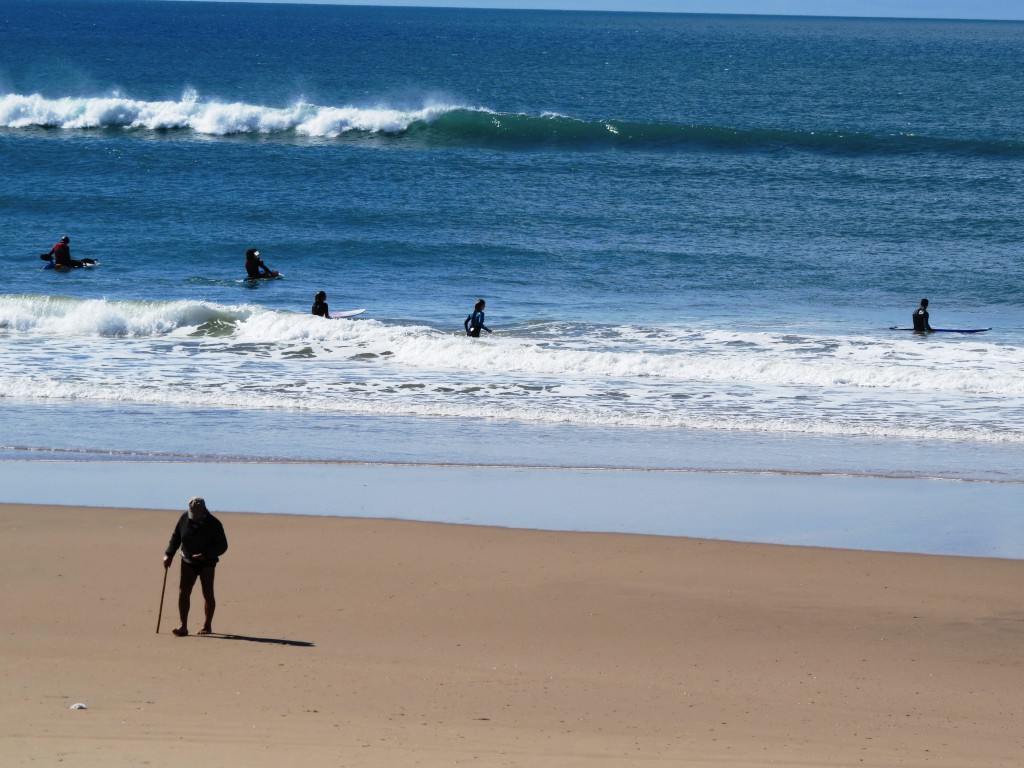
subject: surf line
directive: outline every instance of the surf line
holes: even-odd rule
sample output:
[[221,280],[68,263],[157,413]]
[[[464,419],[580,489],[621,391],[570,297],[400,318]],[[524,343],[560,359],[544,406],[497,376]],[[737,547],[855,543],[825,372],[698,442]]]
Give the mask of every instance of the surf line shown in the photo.
[[649,467],[555,464],[541,465],[498,463],[387,461],[340,459],[305,459],[285,457],[250,457],[237,455],[177,454],[145,453],[129,451],[0,446],[0,451],[51,454],[54,458],[16,458],[0,459],[0,463],[33,462],[103,463],[123,461],[150,464],[185,464],[194,462],[241,465],[340,466],[458,469],[476,469],[601,472],[632,474],[671,474],[750,475],[796,477],[819,477],[912,480],[940,480],[961,483],[981,483],[997,485],[1024,485],[1024,479],[959,477],[932,472],[884,472],[820,470],[793,470],[778,468],[764,468]]

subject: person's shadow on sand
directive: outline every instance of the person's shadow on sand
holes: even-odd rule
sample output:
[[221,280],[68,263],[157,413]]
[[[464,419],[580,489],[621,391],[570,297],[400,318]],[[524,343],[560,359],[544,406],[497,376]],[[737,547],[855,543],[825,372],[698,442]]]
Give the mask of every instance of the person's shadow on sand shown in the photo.
[[298,647],[316,647],[313,642],[274,638],[254,637],[235,634],[227,634],[215,632],[200,636],[206,638],[236,640],[260,643],[274,644]]

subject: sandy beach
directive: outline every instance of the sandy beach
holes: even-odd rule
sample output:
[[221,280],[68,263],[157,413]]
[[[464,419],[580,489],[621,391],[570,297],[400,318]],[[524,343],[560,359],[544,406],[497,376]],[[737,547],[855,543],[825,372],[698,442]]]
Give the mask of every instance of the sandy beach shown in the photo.
[[[177,564],[170,572],[160,634],[155,633],[163,570],[160,561],[178,511],[1,505],[0,565],[7,622],[0,636],[2,687],[0,750],[6,765],[136,766],[140,765],[357,766],[520,766],[667,765],[694,766],[1019,766],[1024,756],[1022,673],[1024,669],[1024,561],[882,553],[617,534],[565,533],[383,520],[219,513],[231,544],[217,575],[218,608],[212,637],[174,638]],[[193,597],[192,630],[199,628],[201,594]]]

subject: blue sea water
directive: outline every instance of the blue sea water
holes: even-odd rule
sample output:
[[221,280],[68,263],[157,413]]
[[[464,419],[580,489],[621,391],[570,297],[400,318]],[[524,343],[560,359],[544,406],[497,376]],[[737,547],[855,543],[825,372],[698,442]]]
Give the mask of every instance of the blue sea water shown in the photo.
[[[1024,301],[1024,118],[1019,99],[1024,23],[392,8],[108,0],[0,0],[0,457],[193,457],[774,470],[1024,480]],[[38,256],[66,233],[74,257],[99,259],[99,267],[62,274],[44,270]],[[976,336],[899,333],[922,296],[930,297],[934,327],[992,328]],[[245,249],[256,247],[282,280],[243,280]],[[492,336],[466,339],[461,321],[483,296]],[[318,289],[334,310],[367,308],[358,319],[326,321],[308,314]]]

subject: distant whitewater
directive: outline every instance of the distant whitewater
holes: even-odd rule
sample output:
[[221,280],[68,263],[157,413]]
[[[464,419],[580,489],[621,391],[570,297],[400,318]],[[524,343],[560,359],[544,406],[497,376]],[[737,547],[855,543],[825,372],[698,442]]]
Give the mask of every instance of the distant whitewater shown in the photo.
[[67,130],[123,129],[133,131],[188,131],[205,136],[249,135],[337,139],[374,135],[398,137],[422,143],[482,145],[524,149],[554,146],[566,148],[683,149],[689,146],[735,151],[773,151],[783,149],[845,153],[953,153],[1024,157],[1024,141],[1000,141],[916,135],[908,132],[880,135],[828,130],[797,131],[771,127],[742,129],[727,126],[654,124],[622,119],[588,121],[554,113],[531,115],[453,104],[431,104],[409,110],[388,107],[324,106],[301,102],[283,108],[241,103],[225,103],[201,99],[195,91],[187,91],[180,101],[147,102],[121,97],[47,99],[39,95],[8,94],[0,98],[0,129],[48,128]]

